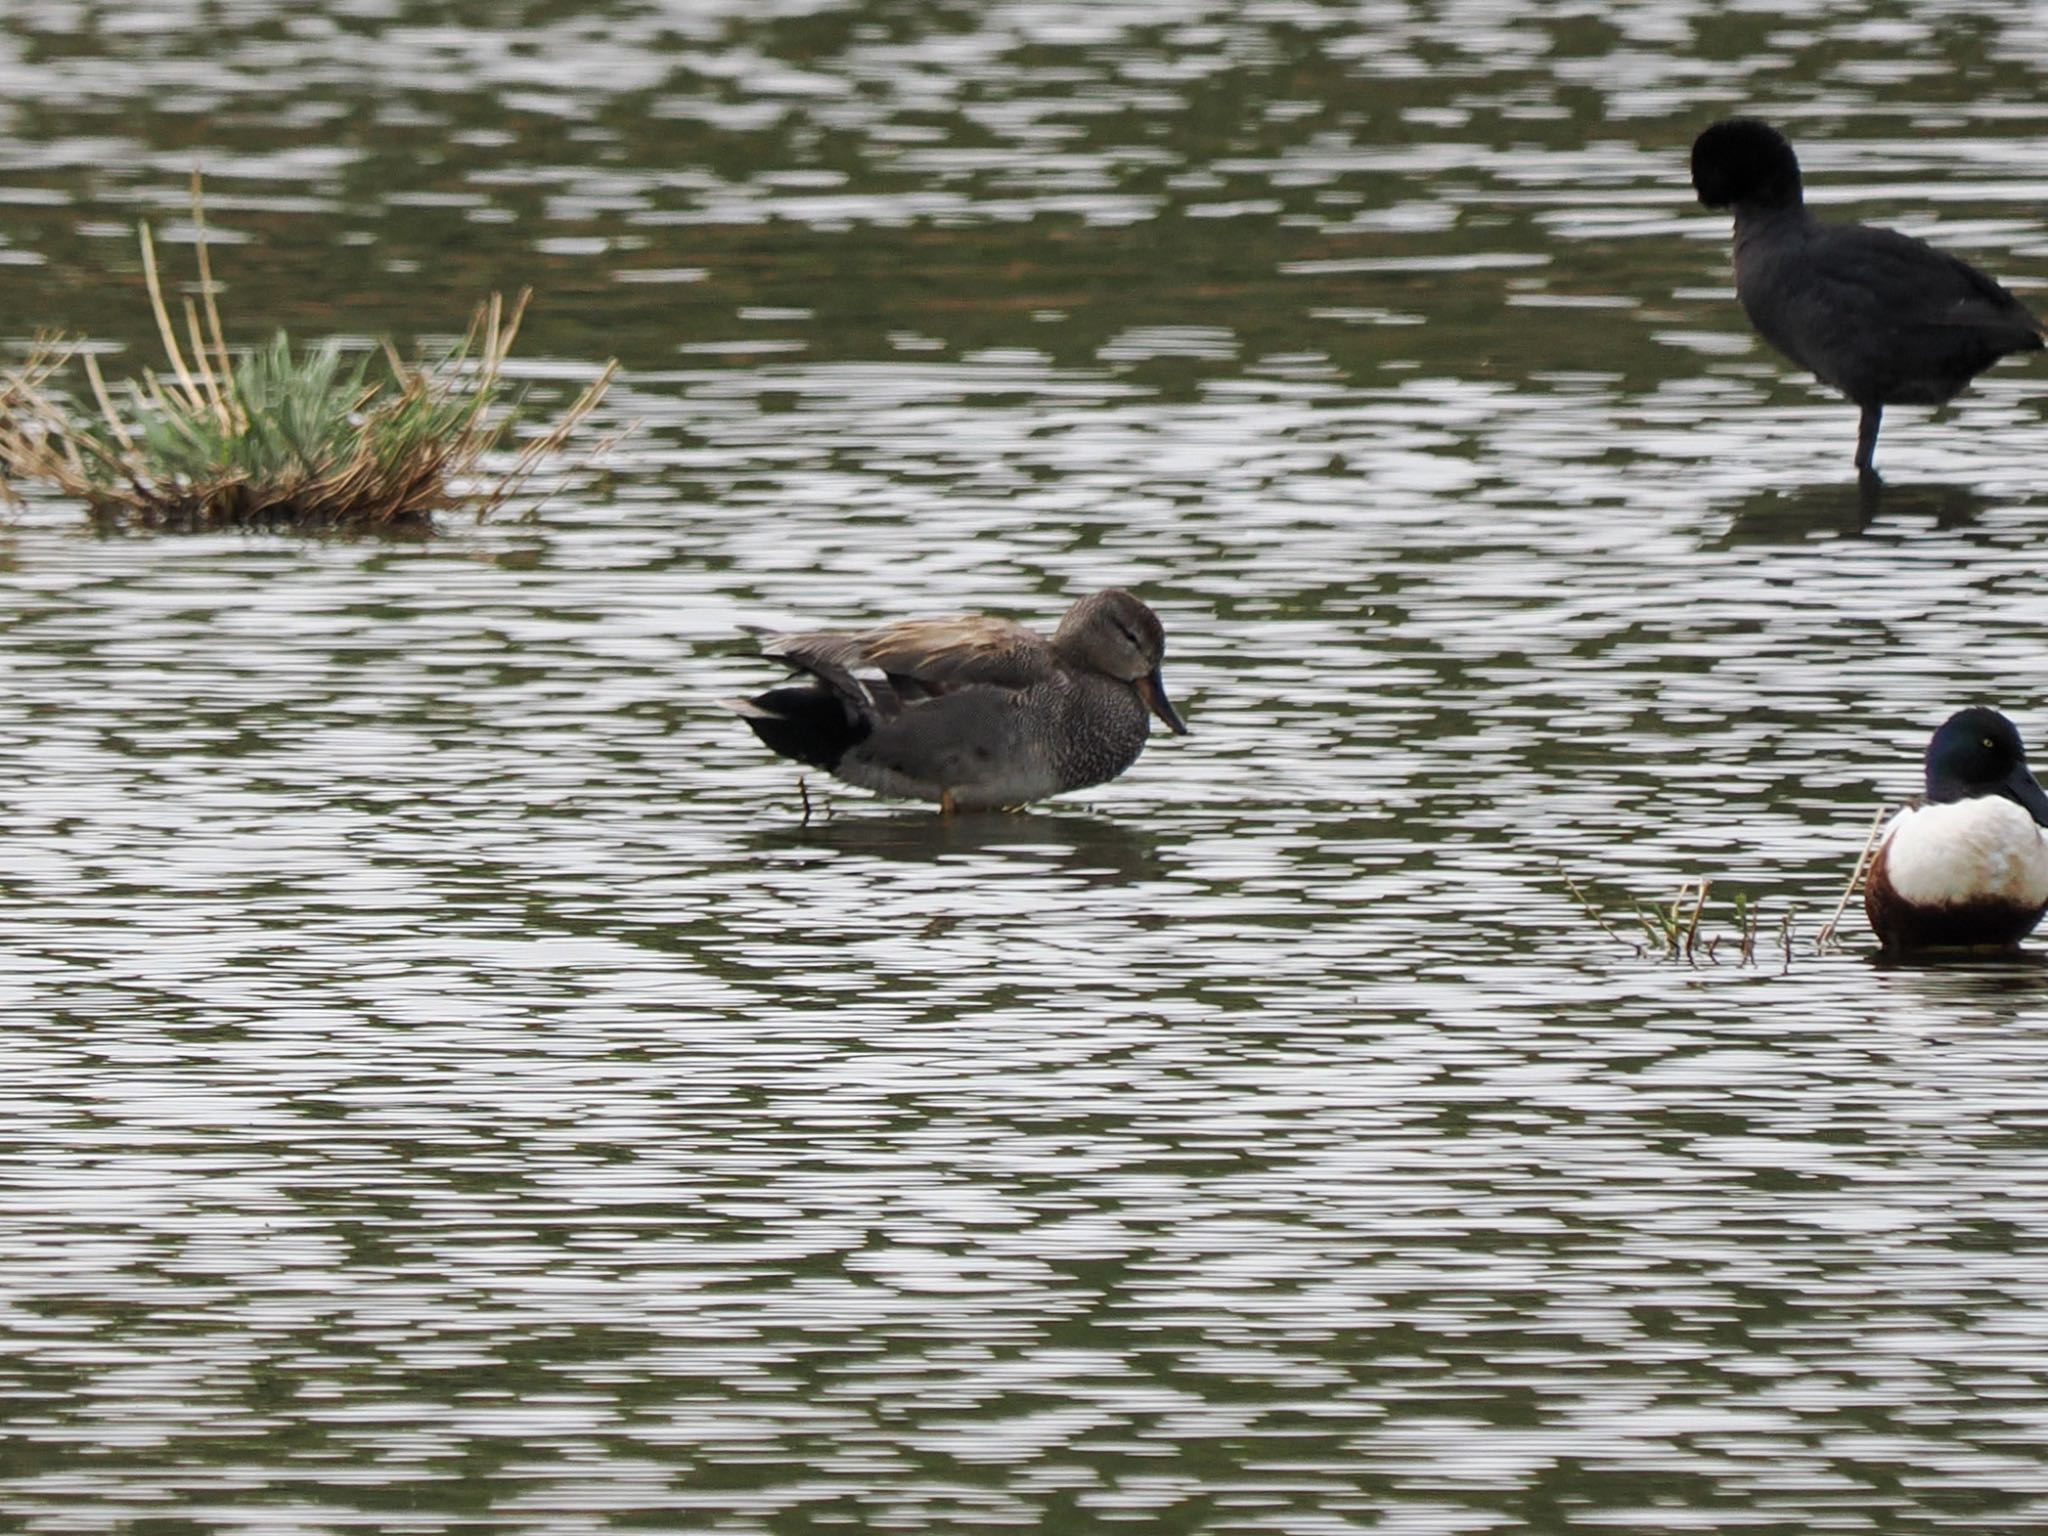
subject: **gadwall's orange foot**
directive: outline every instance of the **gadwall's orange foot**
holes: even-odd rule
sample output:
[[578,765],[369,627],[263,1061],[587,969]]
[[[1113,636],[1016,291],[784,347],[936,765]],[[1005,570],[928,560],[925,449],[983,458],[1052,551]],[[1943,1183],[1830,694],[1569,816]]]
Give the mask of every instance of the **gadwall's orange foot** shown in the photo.
[[2014,947],[2048,914],[2048,797],[2030,771],[2017,729],[1993,708],[1973,707],[1953,714],[1933,736],[1925,757],[1926,802],[1901,811],[1893,820],[1870,869],[1865,892],[1867,916],[1885,951],[1893,955],[1932,949]]
[[798,679],[730,705],[772,751],[888,797],[936,802],[945,810],[1012,807],[1115,779],[1140,756],[1154,714],[1176,734],[1188,733],[1161,681],[1164,629],[1151,609],[1127,591],[1112,588],[1077,601],[1050,639],[1009,620],[979,615],[904,621],[864,631],[764,634],[763,654],[792,668]]
[[1734,211],[1734,277],[1738,297],[1757,332],[1777,350],[1862,407],[1855,466],[1862,476],[1875,480],[1874,452],[1885,404],[1943,404],[2005,354],[2043,348],[2043,325],[2018,299],[1984,272],[1920,240],[1886,228],[1818,222],[1805,208],[1799,164],[1791,145],[1776,129],[1754,118],[1733,118],[1713,124],[1698,135],[1691,153],[1692,182],[1703,206]]

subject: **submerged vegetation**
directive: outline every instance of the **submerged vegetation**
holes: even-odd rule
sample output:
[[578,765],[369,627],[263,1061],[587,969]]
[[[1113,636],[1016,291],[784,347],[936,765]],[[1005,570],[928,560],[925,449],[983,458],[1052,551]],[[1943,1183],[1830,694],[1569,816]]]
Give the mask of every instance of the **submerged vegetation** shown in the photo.
[[[1690,965],[1732,963],[1743,967],[1759,964],[1759,941],[1766,927],[1758,903],[1743,891],[1718,902],[1713,898],[1714,881],[1704,878],[1683,881],[1670,902],[1646,902],[1629,895],[1627,915],[1616,920],[1560,865],[1558,876],[1583,913],[1610,938],[1644,956],[1684,962]],[[1791,968],[1796,908],[1788,907],[1772,924],[1781,958],[1781,971]]]
[[[1696,964],[1721,964],[1726,956],[1743,966],[1759,963],[1759,940],[1764,932],[1774,932],[1783,970],[1789,970],[1795,945],[1796,907],[1789,906],[1768,924],[1756,900],[1741,890],[1725,900],[1714,897],[1715,881],[1706,877],[1684,880],[1669,902],[1644,901],[1632,894],[1624,894],[1625,912],[1608,909],[1558,863],[1555,872],[1583,915],[1609,938],[1643,956]],[[1841,927],[1854,899],[1862,892],[1886,822],[1901,806],[1883,803],[1874,813],[1865,843],[1831,912],[1813,933],[1813,951],[1821,955],[1845,948]]]
[[[569,437],[603,395],[617,367],[614,362],[543,432],[528,439],[506,466],[485,468],[518,419],[520,402],[506,387],[503,370],[531,292],[506,305],[496,294],[478,308],[463,342],[432,364],[408,364],[391,348],[350,358],[336,340],[297,350],[282,332],[265,345],[232,352],[223,335],[201,217],[197,250],[199,303],[185,299],[183,346],[164,298],[149,230],[141,228],[144,276],[170,372],[147,372],[111,390],[91,353],[47,339],[0,384],[0,477],[10,498],[17,484],[41,484],[82,501],[103,529],[182,532],[234,528],[360,533],[425,531],[439,512],[465,510],[482,517],[506,502]],[[91,409],[54,386],[74,357],[90,387]]]

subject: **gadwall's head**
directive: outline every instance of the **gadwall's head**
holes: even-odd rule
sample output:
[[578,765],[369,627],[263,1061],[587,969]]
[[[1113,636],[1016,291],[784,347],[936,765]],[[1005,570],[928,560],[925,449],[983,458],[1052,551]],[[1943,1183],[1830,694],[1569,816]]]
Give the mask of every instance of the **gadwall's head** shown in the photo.
[[1176,734],[1189,733],[1166,694],[1160,672],[1164,648],[1164,629],[1155,612],[1125,589],[1108,589],[1077,601],[1063,619],[1053,638],[1053,647],[1074,664],[1133,686],[1149,709]]
[[1791,144],[1776,129],[1758,119],[1739,117],[1716,122],[1697,136],[1691,151],[1691,178],[1701,204],[1713,210],[1742,205],[1768,210],[1797,206],[1802,200],[1800,168]]

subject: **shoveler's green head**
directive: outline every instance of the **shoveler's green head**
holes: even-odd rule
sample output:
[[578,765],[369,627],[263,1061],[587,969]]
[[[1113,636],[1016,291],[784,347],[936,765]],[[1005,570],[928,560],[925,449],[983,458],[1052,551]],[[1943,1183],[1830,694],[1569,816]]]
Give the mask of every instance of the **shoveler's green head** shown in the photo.
[[2020,804],[2038,824],[2048,826],[2048,796],[2030,771],[2019,733],[2011,721],[1997,710],[1979,706],[1956,712],[1933,734],[1925,757],[1926,797],[1930,803],[1945,804],[1986,796],[2001,796]]

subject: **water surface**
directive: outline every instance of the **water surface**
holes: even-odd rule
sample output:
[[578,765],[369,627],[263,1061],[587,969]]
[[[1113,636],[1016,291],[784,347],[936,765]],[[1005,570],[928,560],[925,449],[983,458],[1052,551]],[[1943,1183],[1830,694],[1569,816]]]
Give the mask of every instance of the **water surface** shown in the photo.
[[[67,329],[155,363],[132,225],[189,245],[188,173],[202,167],[231,332],[444,340],[492,287],[540,291],[519,355],[543,403],[623,359],[600,429],[635,432],[538,515],[395,546],[249,538],[92,540],[72,508],[34,501],[0,541],[5,1116],[0,1185],[0,1524],[32,1532],[885,1530],[1982,1532],[2046,1528],[2048,972],[2033,964],[1889,970],[1813,944],[1879,804],[1912,792],[1927,731],[1962,702],[2000,702],[2039,737],[2040,367],[2001,367],[1946,413],[1892,412],[1875,502],[1850,482],[1855,415],[1752,342],[1728,291],[1726,223],[1690,203],[1684,148],[1704,120],[1743,107],[1785,123],[1825,208],[1930,233],[2034,295],[2043,269],[2044,34],[2028,8],[1865,5],[1773,14],[1652,7],[684,4],[465,11],[383,2],[304,11],[251,4],[18,7],[0,47],[0,247],[9,338]],[[1116,582],[1140,589],[1168,625],[1167,680],[1192,725],[1113,784],[1018,815],[939,819],[811,781],[816,812],[717,701],[770,679],[738,628],[987,609],[1050,625],[1076,594]],[[1715,882],[1694,964],[1643,953],[1631,906]],[[1730,902],[1760,916],[1748,964]]]

